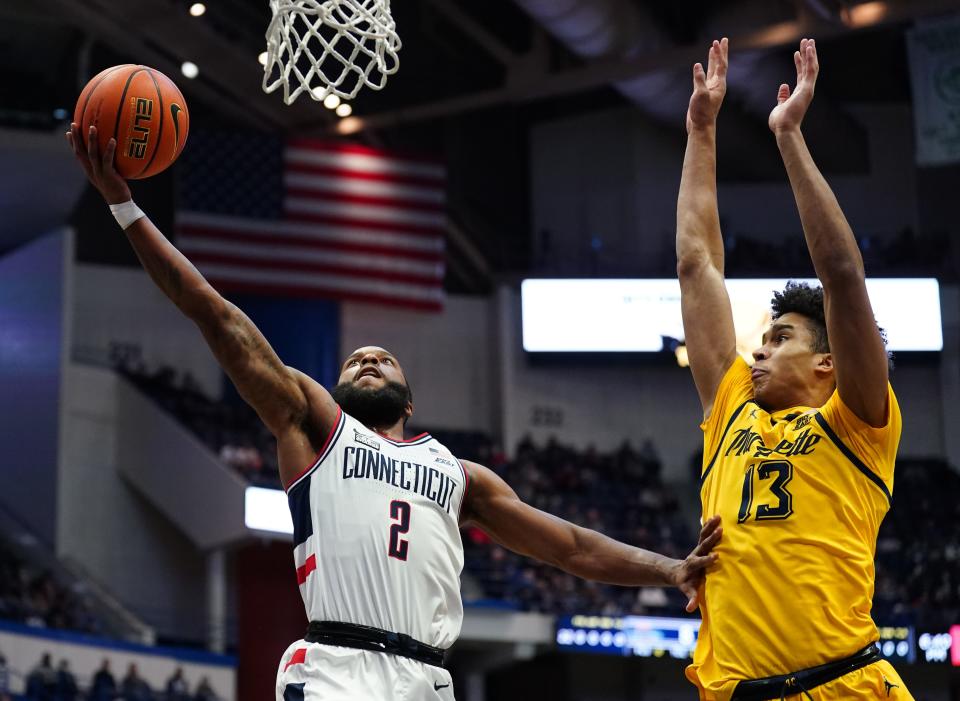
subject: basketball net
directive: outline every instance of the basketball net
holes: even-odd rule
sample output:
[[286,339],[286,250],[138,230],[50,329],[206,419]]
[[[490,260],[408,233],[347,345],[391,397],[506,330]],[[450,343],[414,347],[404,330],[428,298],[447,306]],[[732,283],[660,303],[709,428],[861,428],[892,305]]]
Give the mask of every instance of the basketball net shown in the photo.
[[289,106],[303,91],[320,102],[330,93],[345,99],[352,99],[364,85],[376,90],[383,89],[389,76],[397,71],[399,64],[397,53],[402,47],[390,11],[390,0],[270,0],[272,19],[267,31],[267,59],[264,69],[263,90],[269,94],[283,86],[284,102]]

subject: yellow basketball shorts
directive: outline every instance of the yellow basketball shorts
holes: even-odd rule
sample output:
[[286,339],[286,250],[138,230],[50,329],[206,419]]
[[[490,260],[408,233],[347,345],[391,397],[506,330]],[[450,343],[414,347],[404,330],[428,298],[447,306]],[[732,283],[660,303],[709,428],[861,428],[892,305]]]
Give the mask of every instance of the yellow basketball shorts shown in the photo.
[[[913,697],[893,667],[886,660],[881,660],[848,673],[808,691],[814,701],[842,701],[884,699],[892,701],[915,701]],[[806,695],[802,692],[786,697],[792,701],[810,701]],[[773,701],[780,701],[778,697]]]

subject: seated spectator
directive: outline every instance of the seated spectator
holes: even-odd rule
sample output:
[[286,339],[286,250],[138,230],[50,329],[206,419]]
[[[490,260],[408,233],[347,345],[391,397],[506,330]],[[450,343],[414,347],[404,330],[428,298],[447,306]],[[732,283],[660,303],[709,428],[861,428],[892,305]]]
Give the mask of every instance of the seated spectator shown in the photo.
[[110,670],[110,665],[109,660],[105,658],[101,666],[94,676],[89,697],[90,701],[111,701],[115,698],[117,691],[116,681]]
[[5,657],[0,652],[0,701],[10,701],[10,671]]
[[57,701],[77,701],[79,693],[76,680],[69,668],[69,663],[67,659],[62,659],[57,671],[56,692],[56,697]]
[[178,667],[175,672],[168,680],[166,686],[166,701],[190,701],[189,690],[187,683],[184,677],[182,668]]
[[211,685],[207,677],[203,677],[199,684],[194,697],[194,701],[218,701],[218,698]]
[[653,608],[655,609],[667,607],[669,603],[666,592],[662,587],[644,587],[639,589],[637,597],[637,603],[645,608]]
[[98,632],[99,625],[82,596],[71,591],[55,579],[51,574],[34,570],[18,556],[0,544],[0,618],[17,621],[39,628],[59,628],[91,632]]
[[57,674],[52,665],[50,653],[44,653],[39,663],[28,675],[26,687],[26,697],[28,701],[54,701],[57,682]]
[[149,701],[152,697],[152,691],[146,681],[139,677],[136,664],[131,663],[128,668],[128,672],[121,684],[121,695],[125,701]]
[[640,451],[639,458],[647,481],[655,484],[659,482],[662,465],[659,455],[652,441],[649,438],[644,440],[643,444]]
[[233,468],[237,468],[239,462],[237,454],[240,448],[228,443],[226,443],[220,447],[219,454],[219,459],[228,466]]

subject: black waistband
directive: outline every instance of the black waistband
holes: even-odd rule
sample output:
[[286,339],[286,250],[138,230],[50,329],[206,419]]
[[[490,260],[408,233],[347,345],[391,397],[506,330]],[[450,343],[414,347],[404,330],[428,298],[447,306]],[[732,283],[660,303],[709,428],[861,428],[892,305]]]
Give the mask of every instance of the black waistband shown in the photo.
[[788,696],[808,692],[812,689],[881,659],[879,651],[874,643],[849,657],[822,665],[782,675],[754,680],[740,681],[734,691],[730,701],[764,701],[777,698],[783,699]]
[[444,650],[424,644],[405,634],[392,632],[372,627],[348,623],[325,621],[311,621],[304,637],[307,642],[326,644],[388,653],[413,659],[438,667],[443,667]]

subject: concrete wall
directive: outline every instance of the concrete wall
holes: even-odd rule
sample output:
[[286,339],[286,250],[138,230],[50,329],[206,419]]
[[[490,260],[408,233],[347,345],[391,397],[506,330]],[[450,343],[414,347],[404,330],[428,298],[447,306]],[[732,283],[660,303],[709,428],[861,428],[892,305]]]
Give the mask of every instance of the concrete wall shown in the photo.
[[244,498],[247,482],[237,472],[221,462],[190,430],[123,378],[114,383],[115,396],[118,403],[116,455],[117,467],[126,482],[138,491],[191,541],[196,549],[205,551],[231,544],[246,537],[248,532],[244,524]]
[[942,392],[940,367],[936,364],[926,365],[918,364],[914,361],[904,361],[895,370],[891,377],[891,382],[899,400],[903,417],[903,428],[899,456],[948,458],[946,450],[946,438],[947,428],[944,423]]
[[107,587],[123,604],[164,635],[201,640],[205,638],[205,568],[203,556],[181,532],[120,478],[117,461],[118,444],[124,439],[118,435],[118,386],[123,380],[110,370],[71,364],[66,369],[62,394],[61,437],[57,486],[57,555],[78,562],[93,578]]
[[537,250],[542,252],[545,246],[544,237],[548,232],[551,252],[543,263],[554,271],[562,260],[559,272],[574,274],[617,273],[625,270],[658,268],[672,256],[676,201],[684,146],[675,138],[665,138],[663,132],[644,121],[631,109],[595,113],[538,125],[531,132],[531,213]]
[[74,271],[72,357],[85,362],[107,364],[121,355],[141,359],[147,370],[154,370],[163,365],[190,372],[208,396],[221,397],[224,376],[199,331],[163,294],[142,269],[90,264],[77,264]]
[[[683,131],[673,132],[651,124],[632,110],[625,109],[578,116],[537,125],[531,133],[531,208],[537,251],[544,248],[543,232],[548,231],[553,256],[545,262],[555,273],[613,275],[673,267],[676,202],[684,153]],[[890,238],[905,227],[918,228],[917,170],[913,161],[912,124],[909,105],[867,105],[845,106],[869,135],[870,173],[828,177],[856,233]],[[779,242],[786,236],[801,237],[801,227],[785,172],[774,181],[741,183],[721,181],[718,188],[719,208],[725,234]],[[563,261],[559,268],[549,266],[551,262]],[[816,158],[817,143],[809,145]]]
[[[827,175],[828,180],[855,232],[882,238],[894,237],[904,227],[918,228],[917,171],[914,162],[911,109],[909,105],[888,104],[846,105],[846,111],[862,124],[868,134],[870,173],[861,175]],[[737,183],[721,182],[718,187],[718,197],[725,233],[749,236],[760,240],[781,241],[784,233],[800,235],[801,227],[793,195],[784,172],[779,182],[763,183]],[[810,143],[810,149],[816,160],[817,143]],[[675,182],[675,189],[679,189],[679,177]]]
[[449,296],[442,313],[438,314],[391,309],[350,302],[342,304],[340,344],[342,359],[357,348],[367,345],[383,346],[396,354],[414,393],[415,413],[412,423],[419,426],[491,432],[494,428],[496,390],[494,377],[495,347],[491,301],[483,298]]
[[62,128],[48,130],[0,127],[0,159],[4,165],[0,172],[0,212],[4,213],[0,221],[0,246],[5,250],[24,244],[48,231],[61,226],[69,219],[79,197],[88,184],[82,170],[78,167],[70,150],[65,143]]
[[0,504],[49,546],[53,544],[56,519],[56,468],[59,396],[61,379],[61,354],[64,317],[64,282],[65,258],[70,255],[69,233],[62,231],[34,240],[0,259],[0,415],[0,442],[3,446],[3,455],[0,459]]

